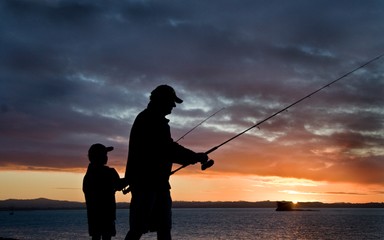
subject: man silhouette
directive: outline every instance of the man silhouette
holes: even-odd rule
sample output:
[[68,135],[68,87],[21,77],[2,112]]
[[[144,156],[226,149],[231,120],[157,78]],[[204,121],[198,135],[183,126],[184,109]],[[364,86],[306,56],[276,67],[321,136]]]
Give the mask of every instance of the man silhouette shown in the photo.
[[176,94],[173,88],[167,85],[160,85],[150,93],[150,101],[146,109],[141,112],[136,118],[131,129],[129,144],[129,150],[127,163],[125,177],[129,184],[132,196],[130,207],[130,229],[126,236],[125,240],[137,240],[145,233],[149,231],[153,231],[157,232],[157,240],[171,240],[171,227],[172,223],[171,214],[172,198],[171,200],[169,179],[173,163],[178,163],[183,165],[194,164],[198,162],[205,163],[209,159],[206,153],[197,153],[184,147],[173,141],[170,133],[169,120],[164,117],[171,113],[173,108],[178,104],[183,102]]

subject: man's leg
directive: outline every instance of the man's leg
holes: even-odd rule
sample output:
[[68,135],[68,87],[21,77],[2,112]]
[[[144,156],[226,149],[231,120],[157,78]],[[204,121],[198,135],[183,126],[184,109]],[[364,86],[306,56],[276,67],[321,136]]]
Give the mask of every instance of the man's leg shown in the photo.
[[139,240],[141,238],[142,234],[137,232],[133,232],[132,230],[129,230],[125,238],[125,240]]
[[149,222],[153,208],[156,197],[155,196],[155,192],[151,191],[131,191],[132,196],[130,206],[130,214],[129,218],[130,224],[130,229],[126,235],[125,240],[139,240],[143,233],[148,232],[149,228]]
[[170,229],[168,230],[158,230],[157,235],[157,239],[160,240],[169,240],[173,239],[171,237],[171,231]]
[[102,235],[102,240],[111,240],[112,236],[111,238],[111,235]]
[[172,201],[169,189],[168,191],[162,191],[158,192],[157,197],[157,199],[155,209],[156,209],[157,225],[158,229],[157,230],[157,239],[160,240],[171,240],[172,214]]

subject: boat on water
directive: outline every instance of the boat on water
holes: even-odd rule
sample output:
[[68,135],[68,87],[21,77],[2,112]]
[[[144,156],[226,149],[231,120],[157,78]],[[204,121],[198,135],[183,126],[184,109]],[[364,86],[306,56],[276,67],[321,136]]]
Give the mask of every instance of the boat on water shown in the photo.
[[279,201],[278,200],[277,205],[276,211],[292,211],[297,210],[294,207],[295,204],[293,202],[289,201]]
[[291,201],[278,201],[276,211],[315,211],[317,210],[307,209],[303,209],[297,208],[297,204],[296,204]]

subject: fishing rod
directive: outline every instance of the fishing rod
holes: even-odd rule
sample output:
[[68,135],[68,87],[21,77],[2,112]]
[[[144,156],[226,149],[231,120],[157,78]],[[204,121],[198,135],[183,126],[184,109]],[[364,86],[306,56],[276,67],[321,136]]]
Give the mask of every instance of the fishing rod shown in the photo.
[[[246,129],[232,137],[218,145],[205,152],[207,154],[214,152],[216,150],[222,146],[242,135],[252,129],[259,126],[260,125],[270,119],[287,110],[293,106],[299,103],[315,94],[320,91],[330,86],[340,80],[355,72],[360,69],[361,69],[384,56],[384,53],[368,61],[356,68],[346,73],[340,77],[328,83],[320,88],[301,98],[284,108],[271,115],[263,120],[262,120],[254,125]],[[173,174],[189,165],[184,165],[171,172],[171,174]],[[203,163],[202,166],[202,170],[204,170],[208,168],[213,165],[213,162],[203,167]]]
[[[206,121],[224,109],[225,109],[224,107],[222,108],[211,115],[202,121],[186,133],[177,140],[175,141],[177,142],[182,139],[191,132]],[[204,170],[210,167],[214,164],[214,160],[210,159],[206,161],[201,163],[201,169]],[[170,175],[171,175],[188,165],[183,165],[181,166],[170,173]]]

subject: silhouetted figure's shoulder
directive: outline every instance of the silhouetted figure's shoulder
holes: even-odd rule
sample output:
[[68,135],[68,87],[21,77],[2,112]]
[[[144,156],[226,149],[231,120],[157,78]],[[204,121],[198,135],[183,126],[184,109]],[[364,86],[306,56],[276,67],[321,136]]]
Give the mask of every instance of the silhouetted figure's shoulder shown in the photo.
[[149,106],[149,107],[145,109],[136,116],[136,122],[163,122],[163,121],[167,123],[170,121],[162,115],[152,107]]
[[83,189],[85,193],[88,192],[100,192],[100,194],[106,193],[109,192],[113,192],[115,191],[117,187],[116,187],[120,179],[120,178],[116,170],[107,166],[103,166],[91,164],[89,164],[87,171],[84,177],[84,182]]

